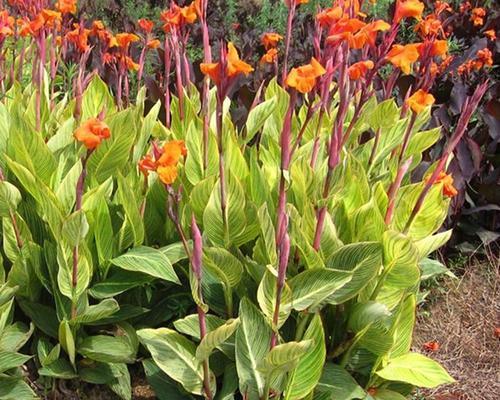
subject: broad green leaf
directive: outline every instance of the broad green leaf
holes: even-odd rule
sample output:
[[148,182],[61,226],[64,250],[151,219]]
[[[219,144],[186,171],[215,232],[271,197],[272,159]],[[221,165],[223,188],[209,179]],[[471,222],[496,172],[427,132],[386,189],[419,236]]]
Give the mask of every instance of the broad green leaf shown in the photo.
[[118,185],[117,200],[123,207],[126,217],[124,225],[132,230],[133,236],[133,245],[138,246],[142,244],[145,236],[143,219],[140,213],[137,199],[133,190],[129,182],[128,183],[121,174],[118,174]]
[[99,113],[104,112],[109,115],[115,110],[115,102],[106,83],[96,74],[92,79],[83,94],[82,103],[82,121],[92,118],[97,117]]
[[264,393],[265,383],[265,379],[262,373],[258,370],[258,366],[266,356],[268,352],[270,344],[272,332],[264,317],[254,305],[245,297],[240,303],[239,317],[241,321],[236,333],[236,365],[238,373],[240,392],[246,393],[249,400],[259,400]]
[[[180,383],[187,392],[199,395],[203,394],[203,370],[202,363],[195,357],[196,348],[195,344],[173,330],[166,328],[161,328],[157,329],[142,329],[137,332],[141,343],[148,349],[159,368],[174,380]],[[212,376],[211,383],[215,384],[214,378]]]
[[390,360],[387,366],[376,372],[378,376],[389,381],[398,381],[408,383],[418,387],[433,388],[443,384],[456,382],[436,361],[417,353],[408,353],[408,354],[397,357]]
[[374,130],[381,128],[390,128],[398,121],[400,116],[400,112],[398,107],[395,101],[391,98],[382,102],[377,105],[375,109],[371,114],[369,119],[369,123],[370,127]]
[[169,260],[165,254],[159,250],[149,247],[142,246],[131,249],[126,253],[112,260],[111,263],[123,269],[130,271],[135,271],[139,272],[168,281],[176,283],[180,283],[176,274]]
[[296,367],[290,375],[285,394],[285,400],[297,400],[306,398],[308,394],[313,391],[320,379],[322,373],[326,355],[325,337],[322,323],[320,315],[316,314],[313,318],[302,339],[307,340],[312,340],[314,343],[312,348],[304,355],[300,359]]
[[0,351],[0,374],[10,369],[16,368],[21,366],[25,363],[32,358],[32,356],[24,355],[16,352]]
[[353,275],[348,271],[344,271],[328,269],[315,269],[311,270],[307,270],[290,279],[289,284],[292,294],[292,305],[294,309],[300,311],[307,310],[312,312],[319,308],[321,308],[324,304],[335,292],[339,290],[351,281]]
[[271,380],[279,375],[290,371],[296,368],[301,357],[303,357],[314,345],[314,340],[303,340],[299,342],[295,341],[277,345],[271,350],[261,362],[257,368],[266,375],[268,380]]
[[78,375],[75,371],[72,366],[67,360],[63,358],[64,359],[58,359],[49,364],[45,365],[37,371],[42,376],[59,379],[74,379],[78,377]]
[[135,352],[129,340],[124,336],[115,336],[97,335],[95,336],[88,336],[78,345],[78,352],[84,356],[96,361],[107,363],[133,363],[135,360]]
[[346,370],[339,366],[331,363],[327,363],[324,368],[324,370],[317,388],[318,393],[328,393],[328,397],[322,397],[323,399],[334,400],[342,400],[365,399],[366,393]]
[[179,385],[159,368],[152,359],[147,359],[142,362],[147,380],[155,392],[156,397],[160,400],[184,400],[195,399],[191,395],[181,389],[180,385]]
[[100,183],[106,181],[109,177],[113,176],[122,171],[130,157],[131,149],[134,143],[136,135],[136,131],[135,118],[133,109],[127,109],[117,113],[110,117],[109,124],[111,133],[111,137],[103,141],[89,159],[88,164],[88,176],[95,179]]
[[[262,312],[266,315],[268,322],[272,324],[275,310],[277,290],[277,282],[276,271],[274,273],[267,269],[259,285],[257,293],[257,299]],[[285,323],[291,312],[292,306],[292,293],[289,286],[285,282],[285,284],[282,290],[278,322],[278,326],[273,329],[278,329]]]
[[79,245],[85,238],[87,234],[89,229],[89,225],[87,219],[83,210],[78,210],[72,214],[67,217],[63,222],[61,233],[63,237],[69,246],[73,247]]
[[30,400],[38,398],[29,385],[17,376],[13,377],[2,375],[0,378],[0,400],[10,400],[14,399],[21,400]]
[[353,278],[344,286],[330,297],[328,300],[331,304],[340,304],[356,296],[377,276],[382,264],[382,248],[380,244],[376,242],[363,242],[346,245],[342,247],[338,250],[327,260],[326,264],[328,268],[350,272]]
[[104,280],[96,284],[89,289],[89,294],[96,299],[101,299],[113,297],[129,290],[133,288],[149,284],[155,280],[153,276],[144,274],[139,272],[134,272],[120,269],[114,272]]
[[277,102],[276,97],[271,97],[254,107],[249,113],[247,118],[246,127],[246,138],[247,142],[251,140],[257,132],[261,130],[264,125],[266,121],[273,113],[275,109]]
[[120,309],[119,305],[117,301],[113,299],[106,299],[101,302],[95,305],[89,306],[83,313],[79,315],[70,322],[73,323],[79,323],[84,324],[93,323],[100,320],[108,317],[112,315]]
[[238,327],[240,322],[239,319],[231,319],[227,321],[226,320],[225,324],[207,333],[205,337],[201,341],[196,350],[196,358],[200,360],[204,360],[208,358],[211,354],[214,349],[222,344],[230,337],[231,337]]
[[452,234],[452,230],[447,230],[449,231],[442,232],[435,235],[429,236],[415,242],[414,243],[415,247],[417,248],[419,260],[425,258],[448,242]]
[[222,216],[220,185],[218,180],[214,187],[208,203],[203,215],[203,226],[204,232],[213,243],[222,247],[227,247],[238,239],[244,233],[247,223],[247,219],[245,213],[245,207],[246,205],[244,192],[240,182],[230,172],[226,177],[226,198],[225,221]]
[[18,205],[22,201],[21,194],[17,188],[13,185],[7,181],[1,180],[0,183],[0,217],[10,217],[10,213],[15,211]]
[[75,366],[75,359],[76,355],[75,346],[75,341],[71,327],[67,319],[60,322],[58,334],[59,338],[59,342],[68,355],[69,358],[72,365]]

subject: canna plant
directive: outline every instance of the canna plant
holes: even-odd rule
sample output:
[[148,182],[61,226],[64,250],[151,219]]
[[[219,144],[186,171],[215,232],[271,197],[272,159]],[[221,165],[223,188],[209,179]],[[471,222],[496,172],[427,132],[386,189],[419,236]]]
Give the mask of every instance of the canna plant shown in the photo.
[[[402,399],[416,387],[431,388],[454,381],[434,360],[410,350],[421,279],[434,267],[428,257],[449,239],[451,231],[440,231],[456,188],[446,169],[488,84],[480,84],[463,105],[460,119],[439,160],[420,178],[415,172],[427,150],[441,138],[440,128],[426,129],[435,99],[429,92],[448,49],[439,29],[423,35],[421,43],[401,45],[395,42],[402,20],[421,17],[425,5],[417,0],[398,0],[392,22],[363,20],[360,1],[341,1],[317,14],[313,57],[305,65],[288,68],[294,17],[305,0],[286,1],[289,13],[283,60],[277,48],[282,37],[266,35],[266,51],[271,50],[276,77],[260,86],[245,123],[237,124],[231,112],[233,88],[255,69],[241,57],[234,43],[221,44],[218,57],[212,55],[206,16],[208,1],[197,1],[182,8],[173,3],[161,18],[165,24],[163,92],[159,101],[146,111],[146,89],[140,88],[134,105],[130,100],[129,70],[138,69],[140,85],[147,52],[161,45],[152,33],[151,21],[141,21],[141,37],[127,32],[114,36],[95,20],[90,30],[83,19],[64,36],[78,65],[73,98],[58,92],[46,71],[64,61],[64,47],[49,60],[38,50],[44,48],[49,26],[37,30],[33,83],[23,86],[14,79],[4,90],[0,108],[0,207],[2,241],[0,279],[0,355],[12,364],[0,378],[17,382],[4,397],[34,398],[20,379],[19,367],[29,359],[18,352],[34,332],[32,346],[38,387],[53,391],[65,379],[107,385],[123,399],[132,398],[129,366],[141,360],[144,372],[159,399],[194,398],[217,399]],[[202,27],[205,61],[199,68],[205,76],[200,92],[191,82],[191,72],[186,58],[187,28],[199,18]],[[109,86],[86,66],[94,50],[116,71],[116,82]],[[411,74],[412,84],[398,105],[393,95],[398,77]],[[74,14],[75,1],[57,3],[63,14]],[[30,326],[16,322],[10,329],[14,308]],[[136,43],[143,45],[137,65],[132,57]],[[100,39],[95,50],[88,43],[89,35]],[[3,348],[4,341],[15,336],[20,340]]]

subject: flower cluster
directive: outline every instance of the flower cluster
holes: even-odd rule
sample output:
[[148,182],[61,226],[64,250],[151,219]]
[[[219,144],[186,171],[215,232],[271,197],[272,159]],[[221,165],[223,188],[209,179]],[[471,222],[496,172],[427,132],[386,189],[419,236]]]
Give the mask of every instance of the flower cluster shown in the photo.
[[174,140],[165,143],[161,149],[156,149],[155,154],[155,158],[149,154],[140,160],[139,165],[139,169],[146,178],[151,171],[155,171],[163,184],[170,185],[174,183],[178,175],[178,165],[182,157],[187,156],[187,150],[183,140]]
[[97,118],[91,118],[83,123],[74,133],[75,139],[80,142],[89,150],[94,150],[100,145],[102,141],[109,138],[111,133],[108,125],[104,122]]

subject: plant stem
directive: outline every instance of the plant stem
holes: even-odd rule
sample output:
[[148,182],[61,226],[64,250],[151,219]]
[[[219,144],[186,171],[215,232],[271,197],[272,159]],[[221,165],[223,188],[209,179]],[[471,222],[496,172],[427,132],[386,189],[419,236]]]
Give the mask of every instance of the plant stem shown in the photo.
[[219,167],[220,189],[221,207],[222,219],[225,233],[227,233],[227,229],[226,206],[226,193],[225,170],[224,162],[223,141],[223,106],[224,98],[221,90],[218,87],[217,96],[216,114],[217,136],[217,140],[219,159]]
[[286,80],[288,73],[288,60],[290,49],[291,40],[292,34],[293,21],[295,14],[296,6],[295,1],[292,1],[289,8],[288,12],[287,23],[287,28],[285,38],[285,52],[283,61],[282,74],[282,83],[284,84]]
[[412,161],[412,157],[405,161],[398,171],[397,175],[394,181],[391,185],[388,192],[388,200],[389,198],[388,206],[385,217],[385,223],[388,227],[392,221],[393,214],[397,196],[399,190],[403,179],[411,165]]

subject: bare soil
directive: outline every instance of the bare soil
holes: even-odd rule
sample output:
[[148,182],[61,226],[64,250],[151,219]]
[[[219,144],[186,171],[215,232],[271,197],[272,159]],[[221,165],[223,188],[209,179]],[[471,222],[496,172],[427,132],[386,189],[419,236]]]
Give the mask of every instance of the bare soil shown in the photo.
[[[448,291],[436,297],[427,312],[419,314],[414,339],[415,350],[428,353],[430,357],[440,362],[457,381],[457,383],[422,393],[422,397],[415,396],[417,399],[452,400],[496,400],[500,398],[500,342],[497,329],[500,325],[500,263],[496,256],[489,265],[481,264],[471,265],[460,279],[447,282]],[[437,351],[425,350],[424,343],[436,341],[440,345]]]

